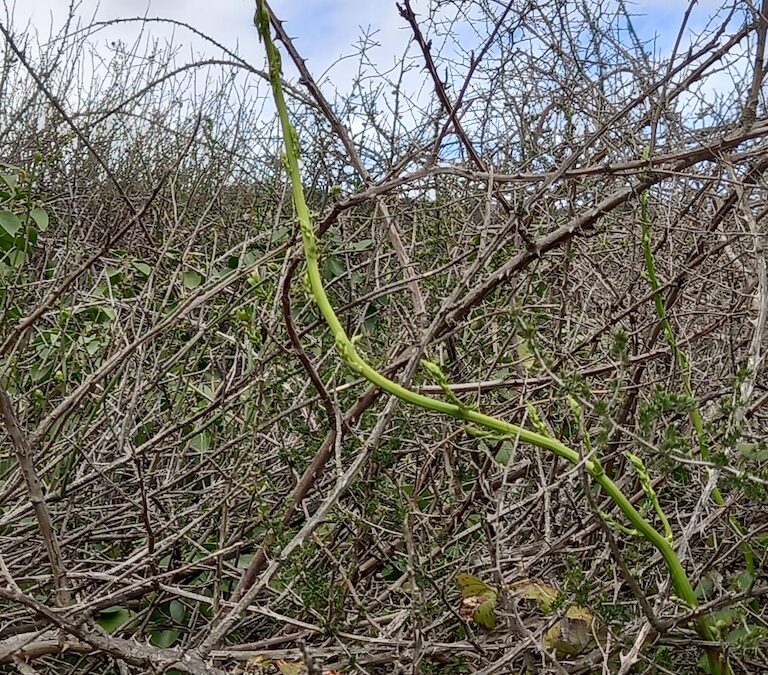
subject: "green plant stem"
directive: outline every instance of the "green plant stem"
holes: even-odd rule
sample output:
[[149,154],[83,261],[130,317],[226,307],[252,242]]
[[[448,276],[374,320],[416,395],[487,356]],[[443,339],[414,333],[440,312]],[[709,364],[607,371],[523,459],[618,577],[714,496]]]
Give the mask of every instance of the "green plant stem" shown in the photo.
[[[286,153],[284,159],[291,183],[295,212],[299,223],[304,251],[310,292],[319,310],[334,336],[336,348],[351,370],[386,392],[409,404],[452,417],[505,435],[519,438],[523,442],[547,450],[575,465],[581,461],[579,453],[557,440],[457,404],[436,399],[414,392],[389,379],[370,366],[360,355],[353,342],[346,334],[325,292],[319,267],[317,244],[308,207],[305,201],[298,162],[300,151],[297,133],[290,121],[281,83],[281,61],[279,53],[271,39],[268,14],[262,0],[258,0],[255,22],[265,45],[269,67],[270,80],[283,134]],[[660,553],[671,576],[676,594],[691,608],[697,607],[697,600],[690,582],[671,544],[644,519],[618,487],[605,473],[597,459],[585,459],[582,464],[592,478],[620,509],[638,532],[645,536]],[[697,625],[700,635],[708,641],[714,640],[714,635],[706,618],[702,616]],[[717,651],[713,654],[708,651],[713,673],[719,675],[723,673]]]
[[[657,316],[662,325],[663,332],[671,350],[676,366],[680,372],[684,392],[693,403],[689,415],[690,421],[696,435],[700,456],[705,462],[710,462],[709,443],[697,399],[693,395],[690,374],[690,363],[687,353],[679,347],[673,330],[667,315],[664,302],[659,291],[661,286],[657,277],[651,243],[651,225],[649,209],[650,194],[646,189],[640,195],[639,199],[641,212],[642,243],[647,279],[654,294],[654,302]],[[753,550],[745,540],[741,546],[747,571],[754,576],[756,569]],[[724,507],[725,501],[716,484],[711,492],[711,498],[717,506]],[[747,533],[736,517],[732,516],[728,520],[739,535],[743,536]],[[647,160],[648,148],[643,151]]]

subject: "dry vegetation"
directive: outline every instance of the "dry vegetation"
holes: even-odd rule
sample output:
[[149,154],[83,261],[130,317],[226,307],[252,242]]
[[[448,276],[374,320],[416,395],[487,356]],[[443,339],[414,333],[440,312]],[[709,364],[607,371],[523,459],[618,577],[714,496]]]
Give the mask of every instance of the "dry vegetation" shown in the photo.
[[[209,40],[210,59],[185,62],[178,47],[146,39],[158,22],[144,19],[142,40],[96,48],[109,22],[81,26],[74,19],[44,41],[4,19],[0,81],[0,422],[0,669],[22,673],[418,673],[698,673],[709,667],[689,609],[674,596],[668,570],[649,542],[630,533],[618,510],[578,467],[511,437],[495,437],[381,394],[345,366],[303,280],[303,258],[264,64],[252,64]],[[444,399],[447,394],[418,360],[436,361],[462,404],[539,431],[594,457],[659,532],[667,515],[679,558],[717,630],[709,645],[735,673],[765,673],[768,444],[766,220],[768,201],[764,75],[767,2],[733,1],[716,10],[680,2],[679,39],[671,52],[658,54],[636,34],[624,1],[435,2],[414,13],[407,1],[397,9],[414,39],[398,73],[360,80],[348,96],[328,99],[329,83],[317,82],[276,20],[284,64],[293,61],[301,76],[285,85],[302,148],[303,181],[317,224],[324,281],[344,327],[378,369],[409,387]],[[461,603],[455,575],[471,574],[498,593],[493,630],[479,624]],[[415,71],[432,93],[409,99],[404,83]],[[470,53],[451,38],[470,27],[475,40]]]

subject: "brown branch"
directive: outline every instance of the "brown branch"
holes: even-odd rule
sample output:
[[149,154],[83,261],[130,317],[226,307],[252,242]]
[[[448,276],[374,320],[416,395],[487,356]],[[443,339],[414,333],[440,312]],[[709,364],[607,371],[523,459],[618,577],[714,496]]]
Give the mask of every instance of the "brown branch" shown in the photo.
[[[498,268],[484,281],[471,290],[453,309],[447,318],[446,325],[451,325],[462,318],[493,291],[508,280],[515,273],[525,268],[543,254],[588,231],[604,216],[667,177],[652,172],[650,176],[632,186],[618,190],[599,202],[593,207],[583,212],[555,230],[535,241],[532,247],[522,251]],[[744,135],[738,132],[723,138],[719,141],[701,148],[676,164],[673,171],[681,172],[698,162],[708,159],[719,159],[723,152],[744,142]]]
[[[158,181],[149,197],[144,204],[128,221],[123,227],[108,235],[103,245],[43,298],[31,314],[22,319],[19,323],[5,340],[0,347],[0,355],[5,355],[15,346],[26,331],[51,308],[51,307],[72,285],[82,275],[97,261],[101,258],[127,233],[145,216],[171,172],[169,170]],[[199,127],[200,119],[199,116],[192,138]]]
[[[479,63],[481,56],[475,61],[473,57],[469,73],[456,104],[452,105],[446,91],[445,84],[441,79],[431,53],[431,42],[424,38],[409,0],[404,0],[403,5],[396,3],[400,16],[406,20],[411,28],[416,42],[420,48],[426,64],[426,68],[432,79],[435,92],[446,112],[455,132],[461,141],[474,164],[483,172],[487,172],[488,168],[485,162],[477,152],[462,126],[457,114],[461,99],[473,72]],[[504,195],[492,185],[495,197],[507,215],[512,215],[513,209]],[[497,22],[491,35],[482,50],[481,55],[485,53],[490,46],[493,38],[510,8],[511,2],[503,14],[501,19]],[[533,241],[523,227],[518,223],[516,230],[528,248],[533,246]]]
[[[448,112],[448,116],[436,138],[433,147],[431,165],[436,161],[440,146],[451,125],[459,123],[457,115],[475,72],[485,55],[492,45],[494,40],[514,5],[514,1],[510,0],[496,21],[487,39],[477,55],[472,54],[468,70],[458,94],[456,100]],[[525,14],[521,13],[518,26],[522,23]],[[443,80],[438,80],[440,87],[444,88]],[[515,28],[510,28],[509,32],[514,33]],[[529,4],[528,8],[533,9],[533,4]],[[447,93],[444,98],[447,100]]]
[[14,637],[0,642],[0,663],[12,663],[14,657],[31,658],[52,653],[63,653],[69,648],[82,653],[102,652],[131,665],[152,670],[158,669],[164,672],[170,669],[175,669],[191,675],[225,675],[225,671],[206,663],[192,653],[179,650],[156,647],[133,640],[128,640],[96,633],[78,624],[23,593],[0,587],[0,598],[25,606],[57,628],[74,637],[74,641],[68,638],[58,639],[57,643],[58,649],[54,651],[54,633],[43,634],[33,640],[31,634]]
[[[290,499],[291,502],[284,514],[281,521],[284,526],[288,526],[293,522],[296,511],[306,496],[332,455],[337,437],[337,431],[334,426],[329,432],[295,487]],[[251,561],[242,576],[233,594],[232,601],[237,602],[242,596],[255,582],[258,576],[263,570],[267,562],[267,552],[266,547],[262,546]],[[371,385],[352,407],[348,410],[343,419],[342,429],[352,426],[360,417],[374,402],[381,392]]]
[[753,71],[753,77],[749,94],[742,113],[742,128],[749,129],[754,123],[757,116],[757,110],[764,73],[765,61],[766,33],[768,29],[768,0],[763,0],[760,12],[757,21],[758,26],[757,31],[757,43],[754,60]]
[[123,187],[107,163],[87,137],[74,122],[68,113],[64,110],[63,106],[32,67],[23,52],[19,49],[10,33],[4,25],[0,22],[0,30],[3,34],[9,47],[30,75],[38,88],[42,92],[83,144],[93,156],[99,165],[105,172],[132,216],[131,220],[133,224],[138,224],[142,230],[148,245],[153,246],[154,240],[141,219],[137,217],[137,210],[129,198]]
[[57,603],[63,607],[71,603],[70,587],[67,580],[58,540],[44,495],[42,485],[35,468],[33,456],[28,438],[19,425],[11,400],[5,388],[0,383],[0,415],[10,437],[22,475],[26,485],[29,500],[33,507],[52,571],[53,580],[57,593]]
[[[673,176],[678,169],[668,165],[690,160],[692,164],[706,160],[720,160],[722,156],[712,153],[711,146],[703,145],[694,148],[654,155],[647,159],[638,159],[615,163],[606,162],[590,164],[565,170],[533,173],[523,172],[509,174],[473,171],[457,166],[432,166],[376,183],[335,203],[319,223],[317,231],[322,234],[333,224],[342,212],[367,201],[373,197],[389,193],[414,182],[437,176],[453,176],[484,183],[491,181],[495,184],[546,182],[552,183],[558,180],[573,179],[589,177],[630,176],[651,172],[660,176]],[[763,138],[768,132],[768,120],[761,118],[759,126],[741,132],[729,146],[733,147],[751,139]],[[755,154],[754,149],[747,154]],[[735,161],[740,156],[732,156]]]

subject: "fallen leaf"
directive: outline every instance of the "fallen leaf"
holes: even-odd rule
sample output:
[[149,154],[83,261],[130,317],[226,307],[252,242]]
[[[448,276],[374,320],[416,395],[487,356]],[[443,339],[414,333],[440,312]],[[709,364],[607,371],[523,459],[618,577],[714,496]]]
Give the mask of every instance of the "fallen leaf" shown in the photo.
[[274,663],[282,675],[301,675],[304,671],[304,664],[300,662],[288,662],[283,660],[279,660]]
[[491,587],[481,580],[470,574],[458,573],[455,578],[463,598],[475,596],[490,597],[491,595],[495,597],[497,593],[495,589]]
[[478,578],[468,574],[461,573],[456,575],[456,581],[461,591],[462,597],[460,608],[460,613],[466,620],[470,619],[479,625],[490,630],[496,627],[495,609],[497,598],[497,591]]

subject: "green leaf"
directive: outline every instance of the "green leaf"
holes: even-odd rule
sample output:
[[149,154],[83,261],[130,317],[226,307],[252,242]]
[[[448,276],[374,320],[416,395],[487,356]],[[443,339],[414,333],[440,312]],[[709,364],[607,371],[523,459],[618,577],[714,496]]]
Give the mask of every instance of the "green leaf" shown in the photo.
[[764,627],[752,624],[738,626],[728,633],[726,638],[726,642],[734,647],[740,654],[748,654],[757,650],[761,646],[765,644],[766,637],[768,633]]
[[324,266],[324,279],[329,280],[341,276],[346,272],[346,268],[343,262],[337,257],[330,256],[326,258]]
[[736,579],[736,583],[739,590],[743,591],[750,587],[753,581],[753,575],[746,571],[742,571],[737,575]]
[[195,435],[191,440],[190,444],[193,449],[200,451],[206,451],[210,448],[211,442],[211,433],[208,431],[204,431]]
[[694,590],[696,596],[699,601],[705,601],[711,599],[714,594],[714,587],[715,587],[713,579],[706,575],[701,577]]
[[4,172],[0,172],[0,178],[13,190],[17,189],[19,179],[17,175]]
[[515,445],[509,441],[503,441],[496,455],[495,459],[500,465],[506,466],[509,462],[513,452]]
[[534,368],[536,363],[533,351],[531,349],[528,342],[525,339],[519,338],[516,345],[519,360],[522,367],[527,373],[531,373]]
[[99,612],[97,619],[97,623],[108,632],[112,633],[119,629],[122,625],[130,619],[131,615],[127,608],[119,606],[113,606]]
[[85,350],[90,356],[94,356],[101,348],[100,338],[96,337],[88,338],[85,343]]
[[737,443],[737,448],[743,457],[750,460],[759,461],[764,461],[768,460],[768,447],[766,447],[761,443]]
[[39,230],[45,232],[49,225],[49,217],[47,212],[43,208],[39,207],[34,207],[30,212],[30,217],[34,220]]
[[152,631],[150,634],[150,641],[156,646],[163,648],[167,648],[174,644],[174,642],[178,639],[180,632],[174,629],[167,629],[160,631]]
[[97,317],[100,323],[105,323],[113,321],[117,317],[115,310],[111,307],[107,306],[99,307]]
[[[248,267],[254,264],[259,257],[256,252],[252,251],[246,251],[243,255],[240,261],[240,265],[244,267]],[[289,228],[284,228],[287,230]]]
[[239,556],[237,560],[236,567],[241,570],[247,568],[253,558],[254,558],[254,554],[244,554]]
[[282,227],[275,231],[272,236],[272,243],[274,244],[281,243],[291,231],[291,228],[287,227]]
[[728,627],[734,623],[738,619],[740,615],[739,611],[731,607],[714,612],[711,616],[712,622],[716,628],[721,628]]
[[48,378],[50,375],[52,369],[52,365],[47,365],[44,363],[36,363],[30,370],[30,376],[34,384],[36,384]]
[[151,269],[152,269],[150,265],[144,262],[140,261],[133,261],[132,266],[144,276],[147,277],[151,274]]
[[21,223],[18,217],[10,211],[6,210],[2,210],[0,213],[0,226],[9,236],[15,236],[21,228]]
[[178,624],[185,625],[185,621],[187,614],[187,608],[183,603],[176,599],[173,599],[169,604],[169,613],[172,619]]
[[182,273],[182,282],[185,288],[191,290],[197,287],[202,283],[202,279],[201,275],[196,272],[192,271]]
[[38,240],[38,230],[34,227],[28,225],[25,245],[23,249],[28,250],[32,246],[36,244]]
[[356,252],[361,252],[370,249],[373,245],[374,241],[371,239],[364,239],[366,240],[361,240],[352,244],[351,249]]
[[20,268],[23,264],[25,260],[25,252],[21,250],[13,250],[8,253],[7,260],[12,267],[16,269]]

